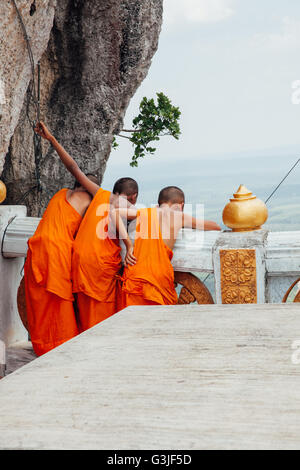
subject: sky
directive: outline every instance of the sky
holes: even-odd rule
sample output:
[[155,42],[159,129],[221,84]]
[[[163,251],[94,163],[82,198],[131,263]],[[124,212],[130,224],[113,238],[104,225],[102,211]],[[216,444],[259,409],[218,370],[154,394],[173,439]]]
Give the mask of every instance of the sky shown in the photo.
[[179,141],[166,137],[158,144],[156,155],[147,157],[141,162],[138,170],[128,167],[133,153],[131,143],[119,138],[120,148],[112,153],[108,163],[103,185],[109,189],[117,176],[131,176],[143,181],[153,176],[152,183],[155,187],[155,176],[163,170],[166,174],[166,185],[180,182],[180,174],[186,171],[187,165],[204,165],[207,160],[227,160],[238,159],[242,167],[244,157],[265,157],[280,156],[290,158],[291,164],[300,151],[300,0],[164,0],[164,21],[159,46],[148,75],[131,102],[126,115],[125,128],[129,128],[133,118],[138,112],[139,103],[144,96],[153,97],[161,91],[168,95],[174,105],[179,106],[182,112],[181,123],[182,134]]

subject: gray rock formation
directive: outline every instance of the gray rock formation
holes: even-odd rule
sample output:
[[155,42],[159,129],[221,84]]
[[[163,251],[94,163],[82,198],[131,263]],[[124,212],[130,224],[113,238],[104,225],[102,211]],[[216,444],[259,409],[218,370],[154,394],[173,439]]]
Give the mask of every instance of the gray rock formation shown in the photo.
[[[56,7],[54,22],[47,49],[41,59],[41,116],[54,134],[76,160],[84,171],[97,173],[101,181],[110,154],[113,134],[121,128],[126,109],[136,90],[146,76],[153,56],[157,49],[162,19],[162,0],[61,0]],[[26,115],[26,99],[6,157],[2,179],[6,182],[8,189],[8,202],[17,202],[21,196],[37,185],[36,175],[40,177],[42,191],[32,190],[25,200],[30,209],[31,214],[36,215],[43,209],[51,196],[58,189],[71,183],[72,179],[61,164],[52,148],[43,142],[43,157],[34,154],[33,134]],[[34,109],[31,109],[32,120],[35,116]]]
[[[17,124],[24,99],[32,74],[30,63],[27,50],[27,46],[21,24],[17,15],[16,9],[12,0],[0,1],[0,120],[1,131],[0,136],[0,173],[1,173],[11,137]],[[28,36],[30,37],[34,62],[37,63],[46,49],[49,39],[50,33],[53,23],[56,0],[39,0],[39,7],[33,15],[30,15],[30,10],[33,0],[15,0],[21,14],[23,16]]]

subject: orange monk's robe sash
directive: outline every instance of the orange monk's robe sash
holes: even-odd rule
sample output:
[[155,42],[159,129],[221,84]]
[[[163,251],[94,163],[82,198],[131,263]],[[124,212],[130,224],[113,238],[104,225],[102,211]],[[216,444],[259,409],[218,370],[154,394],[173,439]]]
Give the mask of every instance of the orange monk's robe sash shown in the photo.
[[136,265],[125,268],[123,279],[123,289],[128,299],[132,299],[127,304],[141,304],[140,299],[144,299],[143,304],[147,304],[172,305],[177,304],[178,299],[174,284],[174,271],[171,262],[173,256],[173,252],[163,241],[159,224],[158,213],[156,208],[143,209],[138,212],[136,236],[134,250],[134,254],[137,259]]
[[78,311],[77,321],[79,332],[81,333],[91,328],[105,320],[116,313],[116,303],[112,302],[100,302],[92,298],[81,292],[75,294],[77,303]]
[[48,291],[43,287],[37,284],[31,267],[32,257],[31,251],[29,250],[24,269],[25,273],[25,283],[26,305],[27,314],[30,337],[34,351],[39,356],[43,355],[51,350],[76,336],[79,332],[77,325],[76,318],[72,301],[64,299]]
[[69,203],[66,198],[68,189],[63,189],[52,198],[34,235],[28,242],[28,252],[26,262],[24,267],[26,302],[29,330],[33,347],[37,355],[42,355],[77,335],[78,331],[73,304],[71,273],[72,250],[75,236],[81,222],[82,218]]
[[72,258],[72,252],[74,239],[83,217],[71,206],[67,200],[67,193],[68,189],[61,189],[51,200],[43,216],[33,237],[29,239],[28,245],[31,256],[26,267],[31,269],[36,282],[40,287],[44,287],[47,291],[57,295],[63,299],[73,301],[71,274]]
[[119,240],[111,237],[108,229],[110,206],[110,199],[111,193],[100,188],[89,207],[82,222],[74,243],[72,266],[73,293],[82,293],[100,302],[112,302],[116,305],[116,297],[117,275],[122,265]]

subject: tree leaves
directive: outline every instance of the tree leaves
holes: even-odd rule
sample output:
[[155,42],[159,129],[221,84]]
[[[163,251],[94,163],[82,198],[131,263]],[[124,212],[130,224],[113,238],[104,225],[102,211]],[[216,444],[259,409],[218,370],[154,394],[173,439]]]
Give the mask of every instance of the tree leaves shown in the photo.
[[[157,93],[157,105],[153,99],[148,99],[144,96],[139,108],[139,115],[133,119],[133,129],[128,131],[124,129],[121,132],[131,133],[131,137],[124,136],[120,133],[120,137],[129,138],[134,147],[134,152],[130,166],[137,167],[140,159],[145,157],[148,154],[153,155],[157,149],[149,144],[159,141],[162,136],[171,136],[178,140],[181,133],[179,123],[181,113],[178,107],[173,106],[169,98],[162,93]],[[118,145],[114,137],[113,148],[116,149]]]

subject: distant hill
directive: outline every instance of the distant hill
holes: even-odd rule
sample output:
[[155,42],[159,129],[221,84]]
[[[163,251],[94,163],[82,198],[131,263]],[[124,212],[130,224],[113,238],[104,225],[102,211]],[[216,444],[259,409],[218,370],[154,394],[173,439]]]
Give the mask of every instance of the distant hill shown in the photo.
[[[181,162],[159,162],[159,172],[153,172],[154,165],[150,158],[142,162],[139,168],[133,171],[125,164],[115,170],[113,166],[108,169],[110,175],[104,183],[112,184],[115,179],[124,174],[131,176],[137,179],[141,186],[140,202],[146,205],[156,204],[158,191],[163,187],[170,184],[180,186],[186,193],[186,202],[194,205],[202,203],[205,207],[205,217],[214,219],[221,223],[223,209],[232,195],[238,188],[240,184],[244,184],[262,200],[266,200],[280,181],[286,174],[298,158],[295,150],[289,155],[285,154],[274,157],[266,154],[249,157],[244,155],[231,159],[210,159],[188,160],[183,158]],[[280,188],[268,204],[269,214],[269,220],[266,226],[271,230],[300,230],[300,164]]]

